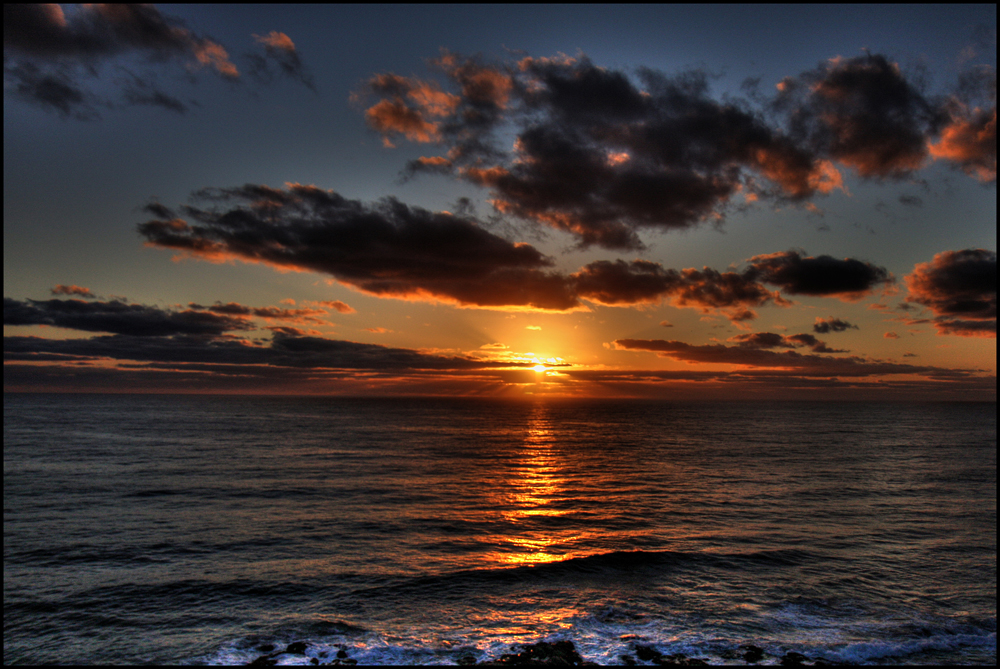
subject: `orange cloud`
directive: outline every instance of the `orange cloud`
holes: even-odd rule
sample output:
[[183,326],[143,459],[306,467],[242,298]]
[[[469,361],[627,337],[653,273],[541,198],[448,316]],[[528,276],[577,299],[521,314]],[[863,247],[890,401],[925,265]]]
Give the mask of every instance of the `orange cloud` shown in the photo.
[[460,174],[467,177],[471,181],[479,185],[486,186],[491,186],[496,184],[502,177],[509,175],[509,173],[504,167],[496,166],[484,169],[474,166],[459,169]]
[[256,41],[269,47],[290,52],[295,52],[295,45],[288,35],[284,33],[276,31],[270,31],[266,36],[253,35]]
[[75,285],[67,285],[59,284],[50,290],[52,295],[73,295],[86,298],[94,298],[96,297],[92,291],[88,288]]
[[[438,125],[425,120],[419,111],[410,107],[398,100],[381,100],[365,112],[366,120],[372,128],[385,135],[393,133],[398,133],[413,141],[426,143],[439,140]],[[386,138],[387,145],[392,146]]]
[[418,163],[425,166],[442,167],[447,167],[452,163],[447,158],[440,156],[436,156],[426,157],[422,156],[417,158]]
[[953,116],[949,124],[943,129],[939,142],[927,145],[929,152],[936,159],[944,159],[956,163],[968,174],[985,183],[996,181],[997,140],[996,131],[997,116],[995,107],[986,111],[978,109]]
[[320,301],[316,304],[333,309],[341,313],[347,314],[357,312],[351,307],[344,302],[337,300],[339,301]]
[[197,60],[201,65],[212,66],[222,75],[231,78],[239,78],[239,73],[236,67],[229,59],[228,54],[225,49],[221,45],[209,40],[203,40],[195,45],[193,51]]

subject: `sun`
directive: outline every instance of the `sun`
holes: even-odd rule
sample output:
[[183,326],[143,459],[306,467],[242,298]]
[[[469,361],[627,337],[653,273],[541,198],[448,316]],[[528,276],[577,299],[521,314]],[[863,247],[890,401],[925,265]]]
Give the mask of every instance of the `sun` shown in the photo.
[[545,365],[541,364],[538,364],[533,367],[534,371],[539,372],[543,372],[547,369]]

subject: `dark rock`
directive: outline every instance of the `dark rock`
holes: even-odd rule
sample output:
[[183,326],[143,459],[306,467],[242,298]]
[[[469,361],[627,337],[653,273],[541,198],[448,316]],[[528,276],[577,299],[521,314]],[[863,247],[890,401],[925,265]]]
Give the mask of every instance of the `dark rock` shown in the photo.
[[275,650],[275,646],[272,644],[264,644],[258,647],[258,649],[261,652],[269,653]]
[[640,661],[648,661],[659,662],[663,657],[661,653],[650,646],[637,644],[635,648],[636,655]]
[[347,658],[348,656],[347,652],[342,649],[337,651],[336,657],[342,659]]
[[619,655],[620,658],[626,666],[636,666],[636,660],[633,656],[629,655]]
[[746,663],[755,663],[760,662],[763,658],[764,653],[763,649],[753,645],[740,646],[740,649],[744,650],[743,658]]
[[340,664],[351,666],[357,665],[357,660],[353,659],[343,659],[339,661],[342,663]]
[[540,642],[533,644],[524,645],[522,651],[518,653],[503,654],[499,659],[499,663],[503,665],[526,666],[580,666],[583,661],[572,643],[568,641],[559,641],[554,643]]
[[809,659],[805,656],[796,652],[788,652],[782,657],[780,662],[782,666],[802,666],[803,662]]
[[247,666],[274,666],[277,664],[277,660],[270,656],[261,656],[250,662]]
[[310,659],[310,663],[314,665],[318,665],[319,664],[319,660],[315,657]]
[[305,642],[295,642],[288,645],[285,652],[291,654],[304,655],[305,651],[309,644]]
[[459,658],[457,662],[459,666],[471,666],[476,664],[476,658],[470,655],[466,655]]

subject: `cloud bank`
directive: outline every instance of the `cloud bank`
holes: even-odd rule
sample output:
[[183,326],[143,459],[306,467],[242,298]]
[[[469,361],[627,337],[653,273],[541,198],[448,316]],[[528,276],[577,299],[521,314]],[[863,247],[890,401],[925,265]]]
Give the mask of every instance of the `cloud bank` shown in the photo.
[[827,297],[855,301],[893,283],[893,276],[884,268],[859,260],[808,256],[798,250],[753,257],[742,271],[719,271],[711,268],[675,270],[644,260],[593,261],[570,275],[553,270],[554,261],[527,243],[512,243],[486,230],[473,217],[431,212],[390,198],[371,205],[311,186],[288,184],[284,189],[248,184],[241,187],[199,190],[182,210],[192,223],[159,202],[145,208],[157,218],[138,225],[138,232],[152,245],[213,262],[238,261],[267,264],[282,269],[324,273],[351,287],[373,295],[414,300],[440,300],[464,306],[562,311],[584,308],[583,301],[610,306],[625,306],[666,301],[678,307],[720,312],[735,322],[755,318],[754,308],[769,304],[788,306],[792,303],[764,284],[776,285],[788,294]]
[[[693,364],[722,364],[748,367],[787,370],[800,375],[859,377],[894,374],[921,374],[941,378],[954,378],[974,375],[974,370],[957,370],[926,366],[919,366],[872,360],[856,356],[836,358],[812,354],[802,354],[793,350],[778,352],[767,349],[778,346],[785,347],[784,342],[764,346],[739,344],[733,347],[720,344],[694,345],[674,340],[654,340],[620,339],[613,342],[614,347],[621,350],[634,350],[654,352],[663,357]],[[774,337],[781,337],[770,333],[762,333]]]
[[[580,245],[622,250],[642,248],[638,231],[687,229],[705,222],[720,223],[741,193],[744,200],[803,201],[843,188],[843,167],[864,179],[904,178],[936,159],[945,160],[982,181],[996,181],[995,70],[964,75],[960,91],[950,96],[929,97],[917,80],[884,55],[868,54],[850,59],[836,58],[778,83],[776,95],[755,107],[745,101],[712,98],[705,73],[693,71],[672,76],[642,67],[633,73],[597,66],[585,57],[525,58],[519,61],[487,62],[446,52],[430,62],[438,78],[421,79],[384,73],[372,77],[353,99],[367,105],[365,119],[390,147],[399,139],[439,145],[444,155],[426,156],[409,163],[404,173],[444,173],[489,189],[496,210],[573,234]],[[512,147],[501,146],[498,136],[516,135]]]

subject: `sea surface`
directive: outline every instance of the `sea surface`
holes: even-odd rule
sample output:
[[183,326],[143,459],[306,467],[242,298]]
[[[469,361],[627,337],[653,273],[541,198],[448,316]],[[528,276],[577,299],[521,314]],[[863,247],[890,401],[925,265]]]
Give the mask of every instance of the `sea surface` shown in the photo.
[[340,653],[363,664],[451,664],[492,658],[537,641],[571,640],[584,659],[604,664],[651,663],[636,657],[639,645],[722,664],[739,662],[740,645],[757,645],[770,665],[790,650],[814,659],[869,664],[996,663],[996,404],[888,404],[795,402],[507,401],[478,399],[381,399],[17,394],[4,396],[4,664],[110,663],[243,664],[292,642],[305,642],[305,655],[276,655],[279,664],[328,662]]

